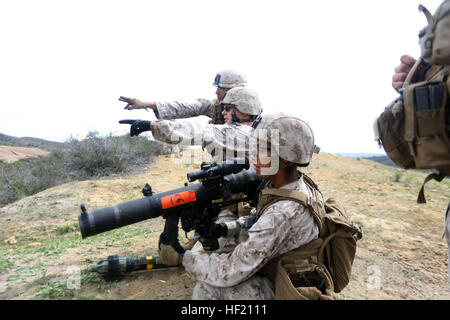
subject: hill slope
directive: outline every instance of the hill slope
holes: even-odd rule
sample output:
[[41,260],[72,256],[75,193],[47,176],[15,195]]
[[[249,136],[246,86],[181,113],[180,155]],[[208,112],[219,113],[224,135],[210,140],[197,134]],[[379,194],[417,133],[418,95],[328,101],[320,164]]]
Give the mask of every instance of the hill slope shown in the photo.
[[33,158],[42,156],[46,156],[50,154],[49,152],[38,148],[19,147],[15,146],[10,146],[0,145],[0,161],[11,163],[22,159],[29,158]]
[[64,143],[53,141],[32,137],[15,137],[0,133],[0,145],[16,146],[25,147],[33,147],[40,148],[46,150],[50,150],[56,148],[60,148],[64,147]]
[[64,143],[46,140],[38,138],[30,137],[15,137],[0,133],[0,161],[9,163],[17,161],[23,159],[27,158],[31,158],[49,155],[49,151],[53,149],[60,148],[64,148]]
[[[148,181],[156,193],[183,186],[187,172],[197,170],[198,166],[176,163],[166,156],[160,156],[144,173],[126,177],[71,183],[50,189],[0,208],[0,299],[59,298],[134,299],[190,299],[195,280],[180,267],[160,270],[136,272],[117,282],[107,282],[86,270],[88,265],[112,254],[135,256],[157,254],[157,242],[164,223],[163,218],[156,218],[82,240],[78,228],[79,203],[83,202],[91,210],[142,197],[141,188]],[[349,158],[328,154],[315,155],[310,167],[304,171],[315,180],[325,197],[335,197],[344,204],[351,219],[363,227],[364,237],[359,243],[351,282],[337,297],[341,299],[450,299],[447,280],[447,247],[441,236],[443,225],[443,214],[450,195],[450,181],[430,182],[426,188],[427,205],[417,205],[415,200],[426,173],[407,171],[382,165],[369,160]],[[81,288],[77,290],[67,289],[68,270],[73,267],[81,269]]]

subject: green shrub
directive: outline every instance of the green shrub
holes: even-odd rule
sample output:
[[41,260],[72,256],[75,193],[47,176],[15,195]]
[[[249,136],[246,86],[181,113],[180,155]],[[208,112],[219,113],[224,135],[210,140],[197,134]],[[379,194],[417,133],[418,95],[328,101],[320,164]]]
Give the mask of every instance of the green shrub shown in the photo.
[[393,179],[394,182],[400,182],[403,175],[401,172],[395,172]]
[[149,163],[155,155],[162,154],[162,144],[158,142],[149,140],[145,137],[130,137],[130,135],[101,137],[97,132],[90,132],[83,141],[71,138],[65,143],[66,147],[62,149],[54,149],[48,157],[26,159],[11,163],[0,163],[0,207],[19,199],[36,193],[59,184],[77,180],[81,180],[116,174],[126,173],[134,166]]
[[124,172],[127,167],[138,164],[147,163],[156,155],[162,153],[162,145],[156,141],[151,141],[144,137],[114,136],[110,135],[107,137],[100,137],[97,132],[90,132],[85,139],[81,141],[74,139],[70,139],[68,143],[68,156],[70,159],[69,166],[73,172],[76,172],[79,178],[97,177]]

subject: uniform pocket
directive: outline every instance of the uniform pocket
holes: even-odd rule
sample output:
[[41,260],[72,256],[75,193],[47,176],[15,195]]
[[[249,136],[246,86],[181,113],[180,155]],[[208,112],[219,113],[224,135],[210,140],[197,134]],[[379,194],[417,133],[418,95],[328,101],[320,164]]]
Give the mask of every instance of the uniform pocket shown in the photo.
[[441,110],[432,110],[416,111],[417,125],[417,133],[419,137],[433,136],[442,134],[440,133],[442,127],[440,123],[441,115]]

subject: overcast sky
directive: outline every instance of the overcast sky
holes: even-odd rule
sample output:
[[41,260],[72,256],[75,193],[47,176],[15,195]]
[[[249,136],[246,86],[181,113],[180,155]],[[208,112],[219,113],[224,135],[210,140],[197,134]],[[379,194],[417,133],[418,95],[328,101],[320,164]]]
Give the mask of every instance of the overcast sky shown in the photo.
[[420,0],[262,1],[191,1],[99,1],[1,0],[0,5],[0,133],[21,137],[28,136],[64,142],[71,136],[82,138],[92,129],[104,134],[125,134],[130,126],[119,125],[118,120],[128,118],[155,119],[153,112],[123,110],[125,104],[117,99],[122,95],[150,101],[188,101],[198,98],[214,98],[213,80],[218,71],[231,68],[240,70],[247,75],[249,86],[259,93],[265,112],[281,110],[295,114],[310,123],[315,133],[316,143],[326,152],[351,152],[384,153],[375,143],[372,128],[373,121],[397,95],[391,86],[391,78],[401,55],[407,53],[417,57],[420,53],[417,34],[426,24],[425,16],[417,10],[420,2],[433,13],[443,0]]

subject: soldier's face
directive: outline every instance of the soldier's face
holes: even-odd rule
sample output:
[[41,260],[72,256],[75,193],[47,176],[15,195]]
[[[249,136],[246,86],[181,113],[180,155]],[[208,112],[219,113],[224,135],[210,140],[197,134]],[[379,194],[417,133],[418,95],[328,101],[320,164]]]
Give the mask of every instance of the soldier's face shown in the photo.
[[271,166],[271,152],[270,148],[265,141],[262,142],[258,140],[256,144],[256,153],[255,170],[258,176],[262,175],[261,174],[261,170],[265,168],[270,168]]
[[[261,178],[270,178],[279,173],[279,164],[278,149],[277,145],[273,145],[265,139],[262,140],[254,136],[256,140],[251,141],[250,152],[250,162],[255,168],[257,175]],[[264,135],[267,133],[263,133],[263,137]]]
[[248,122],[251,122],[250,117],[251,119],[251,116],[247,114],[245,114],[241,112],[232,105],[228,104],[224,104],[222,114],[224,118],[224,122],[227,123],[231,123],[232,121],[232,116],[233,110],[235,110],[236,116],[238,119],[247,120],[248,118]]
[[228,104],[224,104],[222,113],[224,120],[225,123],[231,123],[232,121],[232,114],[234,107],[233,105]]
[[223,98],[225,94],[229,89],[227,88],[223,88],[217,87],[216,94],[218,101],[221,101]]

